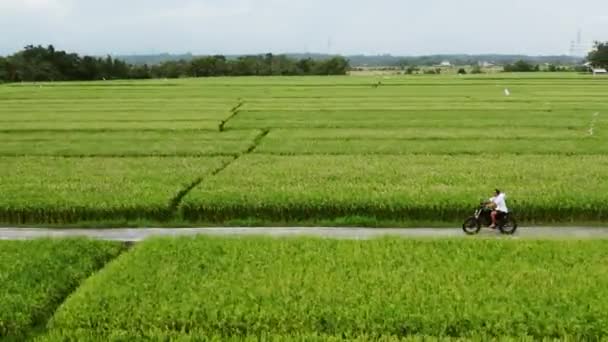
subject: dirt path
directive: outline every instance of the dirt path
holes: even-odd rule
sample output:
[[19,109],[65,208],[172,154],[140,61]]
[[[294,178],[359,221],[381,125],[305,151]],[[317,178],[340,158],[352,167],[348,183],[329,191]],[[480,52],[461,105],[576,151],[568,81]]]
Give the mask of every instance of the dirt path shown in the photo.
[[[0,228],[0,240],[20,240],[44,238],[54,238],[85,237],[97,239],[133,242],[141,241],[149,237],[158,236],[188,236],[199,235],[222,236],[269,236],[278,237],[301,236],[311,236],[341,239],[367,239],[384,236],[396,236],[406,238],[431,238],[464,237],[462,230],[453,228],[419,228],[397,229],[367,228],[306,228],[300,227],[286,228],[235,228],[148,228],[126,229],[55,229],[33,228]],[[520,228],[514,238],[567,239],[608,239],[608,228],[570,227],[532,227],[530,228]],[[486,229],[478,236],[485,237],[500,237],[500,234]]]

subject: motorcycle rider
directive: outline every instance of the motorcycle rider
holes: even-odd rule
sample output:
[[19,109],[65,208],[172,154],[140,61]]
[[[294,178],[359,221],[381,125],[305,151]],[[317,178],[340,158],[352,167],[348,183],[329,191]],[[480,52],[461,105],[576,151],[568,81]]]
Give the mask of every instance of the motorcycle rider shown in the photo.
[[506,203],[506,194],[502,193],[499,189],[495,189],[494,196],[490,198],[489,203],[489,208],[492,209],[491,217],[492,219],[492,224],[489,228],[496,229],[497,219],[498,215],[500,214],[504,215],[508,213],[508,209]]

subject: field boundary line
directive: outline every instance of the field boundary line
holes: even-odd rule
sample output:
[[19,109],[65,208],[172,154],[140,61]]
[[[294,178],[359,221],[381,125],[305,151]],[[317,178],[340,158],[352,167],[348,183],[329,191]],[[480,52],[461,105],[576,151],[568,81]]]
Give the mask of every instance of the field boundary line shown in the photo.
[[196,187],[204,182],[204,180],[215,176],[223,171],[244,155],[252,153],[258,146],[262,139],[268,135],[270,131],[269,129],[264,129],[255,137],[250,147],[244,152],[239,154],[233,155],[231,159],[224,163],[219,167],[215,169],[208,175],[203,177],[199,177],[196,179],[186,187],[181,190],[170,200],[169,205],[169,211],[171,216],[175,217],[178,212],[179,207],[185,197]]
[[259,135],[255,138],[252,144],[244,154],[249,154],[254,152],[257,148],[263,139],[270,133],[270,129],[263,129]]
[[244,106],[246,103],[243,99],[239,99],[238,98],[239,102],[237,105],[230,109],[230,114],[228,117],[221,121],[218,127],[219,131],[221,132],[225,131],[225,125],[232,119],[240,112],[240,108]]
[[[183,129],[179,128],[175,129],[169,128],[152,128],[130,129],[132,128],[124,129],[120,128],[116,129],[100,128],[80,128],[76,129],[63,128],[59,129],[0,129],[0,133],[12,134],[31,133],[106,133],[139,132],[174,132],[178,131],[191,132],[202,132],[217,133],[218,129],[204,128],[185,128]],[[213,123],[217,123],[218,121],[206,120]],[[202,120],[198,121],[194,120],[191,122],[201,122]],[[244,128],[238,130],[252,130]]]
[[[263,151],[261,152],[256,152],[257,155],[262,155],[284,157],[322,156],[328,157],[335,156],[357,156],[361,157],[388,156],[398,157],[417,156],[434,156],[457,157],[467,156],[468,157],[478,157],[488,154],[485,152],[457,152],[451,153],[439,152],[435,153],[421,152],[409,152],[405,153],[391,152],[368,152],[364,153],[358,152],[321,152],[317,151],[311,152],[281,152]],[[550,152],[527,152],[523,153],[511,152],[506,152],[501,155],[510,157],[537,156],[553,156],[563,158],[590,157],[603,156],[607,154],[603,152],[593,152],[589,153],[585,152],[581,152],[561,154]]]
[[196,179],[186,187],[182,189],[170,200],[169,205],[169,211],[171,216],[175,216],[175,215],[180,204],[185,196],[194,188],[203,181],[203,177],[200,177]]
[[118,159],[141,158],[204,158],[227,157],[234,157],[239,155],[239,152],[228,152],[224,153],[220,152],[216,153],[201,154],[185,153],[174,153],[168,154],[164,153],[156,154],[119,154],[121,153],[113,154],[42,154],[38,153],[30,154],[19,154],[1,153],[0,151],[0,157],[7,158],[25,158],[29,157],[46,158],[84,159],[87,158],[114,158]]
[[[197,186],[203,182],[206,177],[198,177],[192,182],[184,188],[179,191],[169,202],[169,211],[171,216],[174,217],[177,213],[180,204],[185,196]],[[240,157],[240,155],[233,155],[231,159],[225,162],[220,166],[214,169],[207,177],[212,177],[216,175],[225,169]]]
[[89,279],[97,274],[111,263],[121,257],[131,249],[136,241],[130,241],[127,239],[111,240],[100,238],[96,238],[97,240],[116,241],[120,242],[123,246],[123,248],[118,254],[102,263],[97,265],[98,267],[94,268],[89,275],[81,279],[74,286],[67,289],[65,293],[60,296],[57,300],[54,307],[47,316],[40,319],[35,320],[34,324],[28,332],[24,336],[24,340],[33,340],[37,337],[43,336],[49,331],[47,326],[49,322],[55,315],[58,310],[72,294],[73,294]]

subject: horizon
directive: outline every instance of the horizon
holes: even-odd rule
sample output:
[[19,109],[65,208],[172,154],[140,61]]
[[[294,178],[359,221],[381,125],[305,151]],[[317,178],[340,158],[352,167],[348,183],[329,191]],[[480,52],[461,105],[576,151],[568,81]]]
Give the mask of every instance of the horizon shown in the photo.
[[508,56],[537,58],[550,57],[559,57],[576,59],[578,58],[583,59],[587,56],[575,56],[567,54],[537,54],[503,53],[438,53],[418,55],[403,55],[387,53],[367,54],[362,53],[342,54],[331,54],[323,52],[303,52],[299,51],[291,52],[275,52],[243,53],[229,53],[199,54],[188,51],[186,52],[169,52],[147,53],[129,53],[125,54],[119,53],[109,53],[89,54],[78,51],[69,50],[51,43],[45,44],[28,44],[17,50],[9,53],[0,55],[5,57],[20,52],[28,46],[38,46],[47,47],[51,45],[57,50],[61,50],[70,53],[76,53],[81,56],[87,56],[101,57],[105,56],[120,57],[157,56],[167,55],[172,56],[177,56],[190,55],[194,57],[219,55],[228,57],[235,56],[262,55],[269,53],[276,55],[312,55],[331,56],[354,57],[382,57],[405,58],[438,57],[462,56],[467,57],[499,56],[503,57]]

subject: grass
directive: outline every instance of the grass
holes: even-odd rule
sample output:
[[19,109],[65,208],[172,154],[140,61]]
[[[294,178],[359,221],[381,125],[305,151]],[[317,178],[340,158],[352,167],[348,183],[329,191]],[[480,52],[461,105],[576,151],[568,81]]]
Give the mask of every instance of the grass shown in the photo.
[[567,225],[579,222],[601,222],[606,219],[605,184],[602,173],[608,148],[608,106],[605,101],[608,84],[602,79],[570,73],[536,73],[532,75],[514,74],[375,77],[313,77],[223,78],[132,81],[14,84],[0,85],[0,184],[9,193],[0,200],[0,224],[98,225],[105,222],[149,222],[218,225],[242,221],[268,225],[328,222],[338,225],[372,222],[406,226],[413,222],[459,222],[479,200],[497,187],[507,191],[510,205],[526,223]]
[[21,340],[33,330],[43,327],[48,319],[66,296],[78,286],[81,281],[103,266],[107,262],[122,252],[123,246],[118,243],[81,240],[38,240],[36,241],[0,241],[0,319],[0,340]]
[[492,339],[506,338],[599,340],[608,336],[605,323],[608,318],[608,275],[605,264],[608,259],[607,241],[427,240],[384,239],[367,241],[345,241],[306,239],[224,239],[199,237],[195,238],[155,239],[142,243],[91,278],[59,308],[49,323],[49,336],[67,339],[86,336],[140,339],[195,338],[205,336],[221,338],[303,337],[366,338],[405,338],[421,336]]

